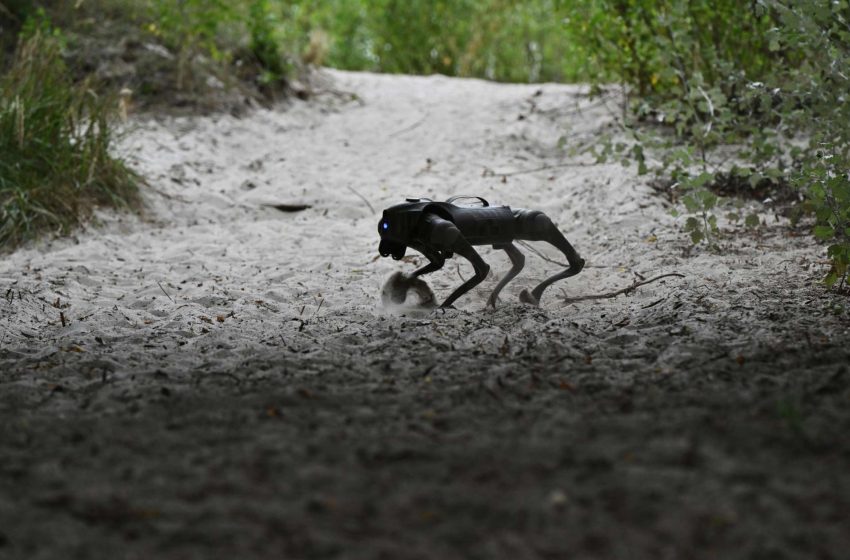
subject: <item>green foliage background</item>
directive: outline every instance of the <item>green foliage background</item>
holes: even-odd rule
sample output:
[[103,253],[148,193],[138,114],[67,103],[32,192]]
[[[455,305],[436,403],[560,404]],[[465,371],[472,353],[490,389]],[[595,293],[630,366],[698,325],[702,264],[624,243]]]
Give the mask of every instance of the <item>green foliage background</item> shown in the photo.
[[[138,0],[83,0],[79,2],[0,0],[0,20],[5,28],[19,29],[41,7],[62,27],[96,32],[98,26],[83,27],[81,13],[123,22],[174,53],[173,81],[177,92],[208,80],[191,80],[199,65],[249,80],[270,91],[281,88],[304,66],[317,63],[350,70],[467,76],[512,82],[585,82],[597,85],[620,83],[626,92],[623,127],[633,141],[626,147],[601,141],[594,149],[600,158],[630,156],[641,173],[654,173],[675,185],[687,217],[684,226],[694,243],[717,244],[718,187],[731,183],[778,190],[791,185],[806,197],[803,207],[816,222],[812,233],[829,244],[828,253],[833,265],[826,282],[844,284],[850,262],[850,124],[847,95],[850,90],[850,0],[525,0]],[[725,165],[713,155],[719,146],[735,147],[734,165]],[[746,216],[746,226],[757,227],[758,217]],[[8,44],[9,32],[0,36]]]

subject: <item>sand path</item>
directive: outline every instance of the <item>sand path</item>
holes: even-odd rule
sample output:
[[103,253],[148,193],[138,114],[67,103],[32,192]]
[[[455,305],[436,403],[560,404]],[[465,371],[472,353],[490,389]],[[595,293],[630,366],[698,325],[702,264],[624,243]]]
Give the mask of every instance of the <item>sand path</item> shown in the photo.
[[[103,226],[3,257],[0,270],[0,499],[0,558],[206,558],[210,557],[361,558],[521,558],[798,557],[805,551],[835,559],[850,546],[850,416],[849,321],[841,299],[819,286],[824,251],[762,207],[762,231],[724,238],[722,254],[689,250],[672,216],[635,172],[618,164],[559,167],[593,160],[567,151],[610,131],[614,107],[587,98],[580,86],[499,85],[480,81],[331,72],[335,93],[248,116],[136,121],[121,148],[151,183],[146,218],[102,215]],[[451,312],[400,317],[379,308],[379,289],[389,273],[415,265],[376,258],[378,211],[408,195],[441,198],[454,194],[482,195],[494,202],[543,210],[555,220],[591,265],[580,276],[549,289],[539,310],[519,304],[516,295],[559,268],[531,254],[525,273],[504,291],[497,311],[483,311],[486,296],[509,265],[504,255],[484,250],[495,273]],[[645,276],[682,273],[615,299],[564,306],[558,297],[611,290]],[[471,268],[451,263],[428,281],[443,298]],[[268,204],[309,204],[309,210],[284,214]]]

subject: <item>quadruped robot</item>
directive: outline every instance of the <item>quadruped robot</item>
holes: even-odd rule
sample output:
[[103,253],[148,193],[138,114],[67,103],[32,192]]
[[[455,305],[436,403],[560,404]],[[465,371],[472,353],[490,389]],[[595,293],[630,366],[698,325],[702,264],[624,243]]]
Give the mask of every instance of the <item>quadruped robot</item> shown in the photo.
[[[520,295],[520,301],[537,306],[544,290],[555,282],[574,276],[582,270],[586,263],[548,217],[540,211],[523,209],[512,209],[508,206],[492,206],[482,197],[455,196],[441,203],[422,198],[408,198],[405,202],[385,209],[378,225],[380,237],[379,253],[383,257],[391,256],[396,260],[402,259],[408,247],[422,253],[430,263],[405,276],[411,281],[442,268],[447,260],[457,254],[470,261],[474,269],[474,275],[453,291],[440,307],[447,308],[486,278],[490,268],[475,249],[476,245],[491,245],[506,252],[512,263],[512,268],[498,283],[487,301],[488,306],[495,307],[499,293],[524,267],[525,257],[512,242],[517,240],[532,241],[545,241],[555,246],[566,256],[569,265],[567,269],[546,279],[530,291],[525,288]],[[461,206],[454,203],[462,199],[479,201],[480,206]],[[396,294],[397,299],[404,300],[406,293]]]

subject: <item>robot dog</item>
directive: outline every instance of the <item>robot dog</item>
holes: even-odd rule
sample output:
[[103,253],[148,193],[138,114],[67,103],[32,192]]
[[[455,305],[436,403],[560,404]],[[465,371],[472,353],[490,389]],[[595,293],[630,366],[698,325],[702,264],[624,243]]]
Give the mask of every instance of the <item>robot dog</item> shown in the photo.
[[[408,247],[421,253],[431,262],[423,267],[405,276],[408,282],[413,282],[421,276],[441,269],[447,260],[457,254],[468,260],[473,266],[475,274],[452,292],[440,307],[449,308],[458,299],[485,279],[491,269],[475,249],[475,245],[491,245],[506,252],[512,263],[512,268],[499,282],[486,303],[495,308],[499,293],[524,267],[525,257],[512,242],[516,240],[549,242],[565,254],[569,264],[567,269],[546,279],[530,291],[524,289],[520,295],[520,301],[537,306],[544,290],[555,282],[578,274],[586,263],[547,216],[540,211],[511,208],[507,206],[492,206],[482,197],[458,197],[439,203],[428,199],[408,199],[403,203],[385,209],[378,225],[380,237],[379,253],[383,257],[391,256],[396,260],[402,259]],[[461,199],[477,199],[481,206],[460,206],[453,203]],[[393,295],[393,299],[400,303],[406,296],[406,289]]]

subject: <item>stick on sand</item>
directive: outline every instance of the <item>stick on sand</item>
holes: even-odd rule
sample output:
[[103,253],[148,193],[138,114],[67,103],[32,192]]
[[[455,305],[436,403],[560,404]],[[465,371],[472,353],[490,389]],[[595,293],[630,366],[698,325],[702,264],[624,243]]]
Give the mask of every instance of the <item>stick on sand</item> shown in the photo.
[[647,280],[636,282],[625,288],[609,293],[570,297],[563,297],[563,304],[565,305],[582,301],[612,298],[622,294],[626,294],[634,290],[639,287],[667,277],[675,277],[684,278],[685,276],[679,273],[666,273]]

